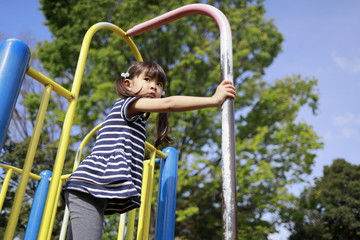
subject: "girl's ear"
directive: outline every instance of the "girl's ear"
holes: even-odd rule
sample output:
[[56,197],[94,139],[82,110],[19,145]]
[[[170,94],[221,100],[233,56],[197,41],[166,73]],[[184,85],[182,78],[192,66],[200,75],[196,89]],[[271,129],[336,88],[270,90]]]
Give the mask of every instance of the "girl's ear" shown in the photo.
[[129,88],[130,90],[132,86],[132,81],[128,79],[125,79],[124,82],[125,87]]

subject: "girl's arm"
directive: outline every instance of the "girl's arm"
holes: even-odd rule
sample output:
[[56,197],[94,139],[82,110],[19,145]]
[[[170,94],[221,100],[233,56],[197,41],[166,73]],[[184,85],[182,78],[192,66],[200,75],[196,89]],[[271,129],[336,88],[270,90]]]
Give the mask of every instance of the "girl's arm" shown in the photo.
[[230,81],[224,81],[219,84],[216,91],[213,96],[209,97],[183,96],[174,96],[163,98],[141,98],[133,102],[129,107],[128,112],[129,116],[133,116],[140,112],[181,112],[185,111],[196,110],[204,108],[220,106],[224,102],[226,98],[234,99],[236,95],[236,91],[234,87]]

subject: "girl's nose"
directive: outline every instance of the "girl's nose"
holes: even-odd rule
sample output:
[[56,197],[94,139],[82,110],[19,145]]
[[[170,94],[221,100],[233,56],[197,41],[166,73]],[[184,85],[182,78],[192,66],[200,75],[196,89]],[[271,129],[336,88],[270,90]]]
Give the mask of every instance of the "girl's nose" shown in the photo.
[[152,82],[150,82],[150,88],[152,89],[156,89],[156,83]]

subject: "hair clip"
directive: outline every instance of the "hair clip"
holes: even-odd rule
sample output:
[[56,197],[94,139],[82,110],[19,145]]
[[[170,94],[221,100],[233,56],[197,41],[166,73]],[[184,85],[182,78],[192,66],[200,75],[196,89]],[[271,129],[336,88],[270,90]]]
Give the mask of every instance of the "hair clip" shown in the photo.
[[165,96],[165,91],[162,91],[162,95],[160,96]]
[[121,73],[121,77],[122,77],[126,78],[130,76],[131,75],[127,72],[125,73]]

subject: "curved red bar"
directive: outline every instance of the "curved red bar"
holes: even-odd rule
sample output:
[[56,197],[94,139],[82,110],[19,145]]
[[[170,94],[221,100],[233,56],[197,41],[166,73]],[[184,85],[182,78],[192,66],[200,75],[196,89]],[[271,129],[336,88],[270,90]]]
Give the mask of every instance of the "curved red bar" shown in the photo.
[[218,24],[221,32],[231,28],[228,21],[224,14],[216,8],[210,5],[206,4],[191,4],[179,8],[174,10],[152,19],[143,23],[137,25],[127,31],[126,34],[129,36],[136,36],[161,26],[185,16],[193,15],[197,14],[206,15],[213,18]]

